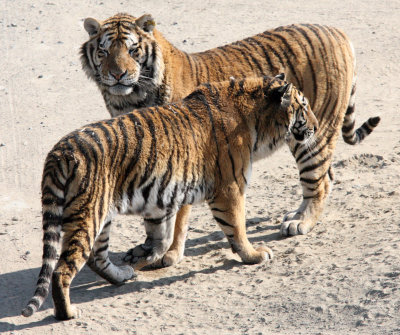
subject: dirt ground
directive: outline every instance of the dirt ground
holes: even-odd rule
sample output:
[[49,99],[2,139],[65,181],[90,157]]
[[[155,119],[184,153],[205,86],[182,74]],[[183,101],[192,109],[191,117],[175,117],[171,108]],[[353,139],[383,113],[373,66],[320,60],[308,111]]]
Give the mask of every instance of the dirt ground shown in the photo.
[[[333,1],[319,0],[278,2],[269,0],[239,1],[159,1],[53,1],[1,0],[0,5],[0,40],[2,47],[0,68],[0,333],[13,334],[200,334],[379,334],[400,334],[400,120],[399,116],[400,80],[400,4],[398,0]],[[341,28],[349,35],[355,45],[358,67],[357,108],[358,125],[370,116],[381,115],[381,124],[361,146],[352,147],[339,140],[335,156],[336,183],[320,222],[307,236],[280,238],[279,229],[283,214],[298,207],[302,198],[294,161],[286,148],[256,164],[247,198],[247,223],[250,240],[254,245],[267,244],[276,255],[272,261],[261,265],[245,266],[231,251],[226,240],[205,206],[196,206],[193,211],[184,260],[175,267],[138,272],[137,280],[120,287],[110,286],[85,267],[74,280],[70,299],[84,312],[80,319],[61,322],[54,320],[51,297],[47,299],[41,310],[30,318],[20,316],[21,309],[32,295],[41,263],[42,244],[40,196],[40,181],[45,155],[63,135],[87,123],[109,117],[96,85],[86,78],[81,68],[78,50],[87,37],[82,25],[84,17],[103,19],[122,11],[138,16],[146,12],[153,14],[158,24],[157,28],[176,46],[186,51],[200,51],[250,36],[276,26],[298,22],[328,24]],[[126,250],[144,240],[144,229],[138,217],[120,216],[114,222],[111,237],[112,258],[118,261]]]

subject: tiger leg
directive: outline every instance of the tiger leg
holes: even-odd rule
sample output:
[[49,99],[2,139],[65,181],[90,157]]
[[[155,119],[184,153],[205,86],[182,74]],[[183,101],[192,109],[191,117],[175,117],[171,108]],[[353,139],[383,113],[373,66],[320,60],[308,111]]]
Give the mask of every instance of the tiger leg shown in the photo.
[[121,285],[128,280],[132,279],[135,275],[132,267],[128,265],[121,266],[117,266],[110,261],[108,254],[109,240],[109,236],[111,224],[111,220],[104,225],[104,226],[100,235],[97,237],[95,242],[87,264],[91,269],[103,278],[112,284],[117,285]]
[[80,311],[70,303],[70,285],[73,279],[85,264],[89,257],[91,251],[92,245],[91,239],[86,228],[90,226],[83,221],[75,221],[73,225],[75,229],[64,233],[62,251],[58,263],[52,276],[52,294],[55,311],[55,317],[60,320],[66,320],[80,316]]
[[[333,172],[331,165],[333,149],[335,145],[337,136],[328,136],[323,139],[324,145],[322,142],[312,150],[302,145],[289,145],[292,153],[296,159],[297,164],[299,171],[303,194],[303,201],[298,209],[285,215],[280,231],[282,236],[290,236],[302,234],[306,234],[313,229],[323,210],[324,204],[329,194],[332,187]],[[322,143],[326,150],[318,150]],[[316,155],[314,152],[318,152]]]
[[161,259],[169,249],[172,243],[174,234],[174,223],[175,225],[176,213],[163,218],[151,219],[146,219],[144,220],[147,237],[145,243],[137,246],[127,252],[123,260],[130,263],[134,269],[139,269],[147,265],[149,265]]
[[161,260],[159,266],[167,267],[174,265],[178,263],[183,259],[184,255],[185,243],[187,235],[189,223],[188,218],[190,214],[192,206],[190,205],[186,205],[181,207],[177,214],[175,223],[173,243],[167,252]]
[[226,236],[234,253],[238,253],[244,263],[249,264],[253,264],[260,263],[273,257],[273,253],[269,248],[265,247],[254,248],[249,241],[246,234],[245,213],[245,200],[243,195],[238,191],[236,192],[229,192],[230,194],[216,197],[213,201],[209,203],[210,208],[215,219]]

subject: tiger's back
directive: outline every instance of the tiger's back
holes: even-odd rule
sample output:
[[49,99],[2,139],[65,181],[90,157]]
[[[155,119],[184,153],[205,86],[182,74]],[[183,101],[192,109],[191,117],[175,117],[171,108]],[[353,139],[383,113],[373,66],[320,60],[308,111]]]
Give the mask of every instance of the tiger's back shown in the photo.
[[[269,30],[233,43],[202,52],[189,55],[177,60],[183,64],[176,66],[184,69],[191,68],[183,73],[182,86],[177,79],[173,80],[173,89],[172,100],[179,98],[180,94],[189,92],[194,88],[190,85],[196,86],[202,82],[226,80],[231,75],[239,78],[254,75],[273,74],[285,72],[288,80],[298,87],[309,99],[312,107],[319,120],[329,119],[329,110],[339,105],[342,109],[348,105],[355,69],[355,59],[351,43],[345,34],[336,28],[326,26],[305,24],[297,24]],[[325,110],[326,115],[318,114]]]

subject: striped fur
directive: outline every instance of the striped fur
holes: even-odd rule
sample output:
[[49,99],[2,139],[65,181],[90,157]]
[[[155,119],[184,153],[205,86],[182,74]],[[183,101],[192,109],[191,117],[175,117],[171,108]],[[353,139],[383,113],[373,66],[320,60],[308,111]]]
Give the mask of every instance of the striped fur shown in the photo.
[[[206,200],[216,220],[225,234],[232,248],[246,264],[259,263],[272,257],[272,252],[267,247],[253,248],[246,237],[244,199],[253,161],[263,158],[287,141],[293,141],[307,145],[312,139],[318,123],[302,93],[279,78],[264,77],[202,85],[181,102],[164,106],[141,109],[107,120],[92,124],[72,132],[55,145],[48,155],[44,167],[42,186],[43,224],[43,262],[34,296],[22,312],[23,316],[30,316],[39,308],[48,294],[51,280],[56,317],[61,320],[77,317],[78,313],[70,304],[69,287],[74,277],[86,263],[101,276],[113,284],[121,284],[134,276],[133,268],[139,268],[162,259],[172,243],[176,213],[181,206]],[[145,244],[127,252],[125,259],[130,265],[116,266],[108,259],[108,246],[111,218],[118,213],[129,213],[144,216],[147,238]],[[57,263],[59,244],[61,252]]]
[[[346,35],[338,29],[322,25],[300,24],[285,26],[270,30],[234,43],[198,53],[189,54],[179,50],[166,40],[158,30],[154,28],[154,20],[149,14],[137,19],[127,14],[118,14],[102,22],[87,18],[85,26],[91,37],[82,47],[81,55],[83,67],[89,77],[96,82],[102,93],[107,107],[111,115],[119,115],[130,111],[134,108],[161,104],[179,100],[200,84],[205,82],[226,80],[231,76],[238,78],[255,75],[286,73],[288,80],[298,87],[310,100],[310,104],[320,124],[315,143],[316,148],[314,154],[310,155],[304,146],[293,144],[291,150],[297,162],[303,191],[303,201],[298,209],[285,217],[281,227],[281,234],[285,236],[290,235],[305,234],[313,228],[322,212],[325,201],[329,193],[332,171],[332,157],[340,131],[348,144],[359,144],[379,123],[379,117],[371,118],[359,128],[355,128],[355,119],[354,108],[356,79],[355,70],[355,57],[353,47]],[[190,206],[184,206],[178,214],[173,245],[163,260],[163,265],[171,265],[180,261],[183,256],[187,227],[187,220],[190,210]],[[110,82],[102,81],[103,77],[111,77],[109,69],[120,74],[124,74],[124,80],[131,78],[132,91],[125,95],[111,93]],[[142,61],[135,54],[129,55],[128,49],[141,49]],[[101,58],[97,57],[100,47],[108,49],[99,52],[110,54]],[[133,78],[140,77],[136,83]],[[119,85],[115,79],[114,84]]]

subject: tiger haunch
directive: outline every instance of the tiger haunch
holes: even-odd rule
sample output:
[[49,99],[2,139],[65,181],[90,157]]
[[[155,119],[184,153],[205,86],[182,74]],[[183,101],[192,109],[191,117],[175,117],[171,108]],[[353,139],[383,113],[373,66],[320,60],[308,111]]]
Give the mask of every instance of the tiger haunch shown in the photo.
[[[246,236],[244,199],[253,161],[265,157],[287,141],[306,143],[313,140],[318,124],[306,98],[292,85],[279,78],[266,77],[202,85],[180,103],[137,110],[121,116],[89,125],[67,135],[53,147],[45,162],[42,185],[43,225],[43,263],[34,297],[22,312],[25,317],[33,314],[41,305],[48,294],[50,280],[53,286],[52,293],[57,319],[69,319],[78,316],[79,312],[70,305],[69,288],[74,277],[86,263],[97,273],[110,282],[118,285],[134,276],[133,270],[161,260],[172,244],[176,214],[181,206],[206,200],[217,222],[225,234],[234,252],[238,253],[244,263],[259,263],[272,257],[272,251],[265,247],[253,248]],[[131,265],[115,266],[108,257],[108,243],[112,216],[118,213],[130,213],[144,216],[147,237],[145,243],[127,252],[125,259]],[[57,263],[58,248],[61,243],[61,253]]]

